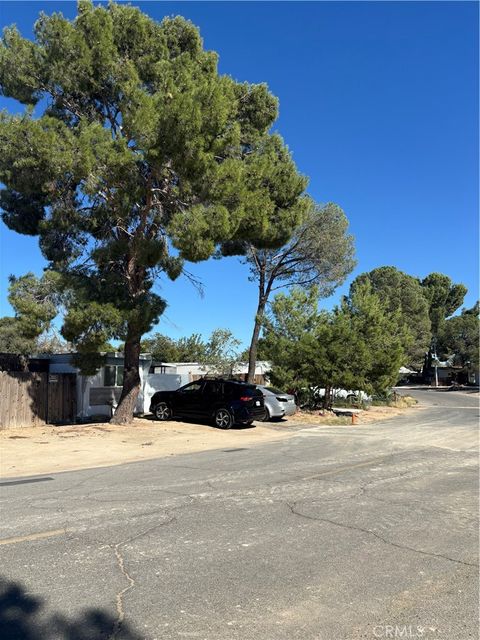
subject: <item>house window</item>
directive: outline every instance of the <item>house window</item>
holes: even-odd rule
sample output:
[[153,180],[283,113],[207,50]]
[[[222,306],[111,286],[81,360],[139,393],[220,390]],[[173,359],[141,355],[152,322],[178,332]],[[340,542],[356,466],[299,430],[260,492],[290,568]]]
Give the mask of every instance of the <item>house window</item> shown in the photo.
[[104,366],[104,386],[109,387],[122,386],[123,384],[124,366],[108,365]]

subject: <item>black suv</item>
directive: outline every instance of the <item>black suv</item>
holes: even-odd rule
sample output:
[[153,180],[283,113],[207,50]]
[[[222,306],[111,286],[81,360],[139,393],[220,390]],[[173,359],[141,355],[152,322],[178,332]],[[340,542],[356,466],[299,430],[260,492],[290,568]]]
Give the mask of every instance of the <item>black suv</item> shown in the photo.
[[151,400],[150,410],[158,420],[167,420],[173,417],[195,418],[212,420],[217,428],[230,429],[235,423],[252,424],[255,419],[263,420],[265,414],[263,394],[253,385],[233,380],[217,379],[201,379],[186,385],[174,391],[160,391],[154,394]]

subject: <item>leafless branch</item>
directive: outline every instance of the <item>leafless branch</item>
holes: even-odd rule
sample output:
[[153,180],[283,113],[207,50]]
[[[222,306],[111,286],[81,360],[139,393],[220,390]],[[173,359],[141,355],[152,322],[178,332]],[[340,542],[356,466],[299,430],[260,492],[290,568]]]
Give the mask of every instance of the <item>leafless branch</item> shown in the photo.
[[205,290],[203,282],[196,276],[187,270],[188,269],[182,268],[182,275],[186,277],[188,281],[192,284],[201,298],[205,297],[204,296],[204,290]]

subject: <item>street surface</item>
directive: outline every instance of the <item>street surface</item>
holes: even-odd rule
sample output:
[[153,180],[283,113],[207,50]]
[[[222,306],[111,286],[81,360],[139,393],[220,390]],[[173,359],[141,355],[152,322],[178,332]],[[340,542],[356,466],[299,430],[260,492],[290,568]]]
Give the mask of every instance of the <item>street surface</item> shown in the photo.
[[257,445],[203,452],[106,468],[53,474],[29,479],[4,479],[1,488],[0,567],[0,639],[5,640],[162,640],[197,638],[204,640],[349,640],[399,637],[456,640],[478,638],[478,394],[427,390],[409,392],[420,400],[421,408],[413,414],[377,424],[327,427],[277,427],[291,430],[290,438]]

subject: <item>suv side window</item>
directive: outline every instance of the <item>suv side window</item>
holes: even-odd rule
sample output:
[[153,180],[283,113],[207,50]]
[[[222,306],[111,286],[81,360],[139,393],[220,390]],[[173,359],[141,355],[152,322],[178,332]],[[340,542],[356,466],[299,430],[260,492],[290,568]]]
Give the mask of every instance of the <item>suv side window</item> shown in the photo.
[[211,396],[218,396],[220,392],[220,383],[216,381],[206,381],[204,386],[203,393],[204,395]]
[[236,392],[236,385],[228,382],[224,382],[223,387],[223,393],[224,397],[226,400],[230,400],[236,398],[238,394]]
[[202,383],[200,382],[194,382],[182,388],[181,391],[183,393],[190,393],[197,392],[201,391],[202,387]]
[[242,389],[242,394],[243,396],[247,396],[252,398],[262,393],[258,391],[256,387],[250,385],[250,386],[245,385]]

